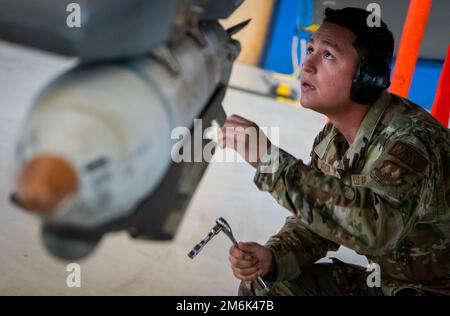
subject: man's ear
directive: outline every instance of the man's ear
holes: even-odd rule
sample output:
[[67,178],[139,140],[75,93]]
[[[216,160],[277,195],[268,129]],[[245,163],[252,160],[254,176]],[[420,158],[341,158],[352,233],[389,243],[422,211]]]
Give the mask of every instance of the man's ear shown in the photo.
[[352,101],[363,104],[369,105],[375,102],[380,96],[382,92],[390,86],[390,67],[387,62],[380,58],[372,57],[373,58],[362,56],[356,69],[350,94]]

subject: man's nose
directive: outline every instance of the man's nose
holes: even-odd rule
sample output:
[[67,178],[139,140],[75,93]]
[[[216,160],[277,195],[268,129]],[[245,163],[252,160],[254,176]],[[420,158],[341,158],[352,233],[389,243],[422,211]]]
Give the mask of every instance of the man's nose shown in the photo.
[[304,72],[312,74],[316,72],[316,69],[313,61],[311,57],[307,57],[304,61],[301,68],[302,72]]

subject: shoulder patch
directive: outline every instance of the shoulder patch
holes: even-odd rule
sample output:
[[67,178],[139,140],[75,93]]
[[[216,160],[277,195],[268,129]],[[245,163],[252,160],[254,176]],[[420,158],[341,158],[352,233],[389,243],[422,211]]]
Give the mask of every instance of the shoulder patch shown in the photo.
[[384,184],[399,185],[403,183],[402,179],[404,173],[403,169],[393,162],[389,160],[385,160],[382,165],[377,168],[373,169],[373,174],[375,177],[379,182]]
[[420,173],[424,171],[428,164],[428,162],[423,156],[423,155],[416,150],[410,145],[408,145],[400,141],[398,141],[389,149],[388,153],[401,161],[410,167],[415,171]]

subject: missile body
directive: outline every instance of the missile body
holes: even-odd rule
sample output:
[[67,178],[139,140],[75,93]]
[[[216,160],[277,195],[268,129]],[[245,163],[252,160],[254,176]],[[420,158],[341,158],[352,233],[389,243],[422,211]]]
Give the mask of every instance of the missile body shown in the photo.
[[[194,119],[203,117],[213,105],[219,105],[224,95],[217,92],[228,83],[233,61],[239,52],[240,47],[216,21],[201,23],[200,30],[205,42],[201,43],[188,35],[177,47],[171,48],[169,58],[161,58],[162,54],[114,63],[81,65],[57,78],[41,92],[25,120],[16,151],[16,165],[17,183],[13,200],[20,206],[39,215],[43,221],[44,242],[51,252],[58,256],[68,259],[82,257],[91,251],[105,232],[126,228],[133,235],[154,238],[150,231],[138,226],[151,225],[153,215],[171,211],[164,203],[164,199],[174,199],[172,194],[161,194],[161,189],[168,191],[177,190],[182,176],[186,176],[186,170],[174,164],[171,158],[171,152],[174,142],[171,138],[171,130],[182,125],[192,130]],[[165,240],[173,236],[175,229],[168,213],[156,225],[166,225]],[[148,199],[157,191],[160,205],[155,205],[156,199]]]

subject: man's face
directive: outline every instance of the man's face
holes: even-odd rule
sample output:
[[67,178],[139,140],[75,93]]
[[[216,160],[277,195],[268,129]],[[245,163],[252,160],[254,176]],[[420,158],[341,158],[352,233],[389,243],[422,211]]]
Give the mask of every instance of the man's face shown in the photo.
[[349,30],[336,24],[328,23],[323,23],[321,27],[313,34],[312,38],[307,45],[307,56],[302,66],[301,93],[300,103],[305,107],[324,114],[329,114],[341,111],[343,107],[351,101],[350,94],[353,79],[359,59],[358,53],[352,44],[357,37]]

